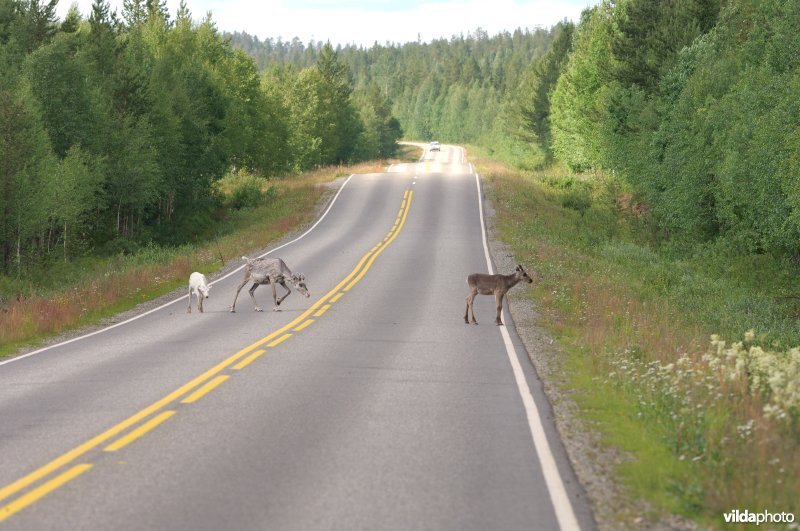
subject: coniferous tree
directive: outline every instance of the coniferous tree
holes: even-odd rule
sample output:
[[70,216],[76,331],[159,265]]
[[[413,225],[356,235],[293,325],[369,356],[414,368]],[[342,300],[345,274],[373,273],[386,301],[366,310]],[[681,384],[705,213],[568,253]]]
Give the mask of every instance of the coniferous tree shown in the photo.
[[70,5],[70,7],[64,20],[60,26],[60,31],[64,33],[73,33],[77,32],[81,24],[81,16],[76,4]]
[[132,28],[143,23],[147,20],[148,12],[146,0],[123,0],[123,6],[122,17],[128,28]]
[[549,50],[542,56],[534,60],[522,76],[520,84],[509,99],[504,113],[506,122],[512,135],[524,142],[533,142],[543,149],[548,160],[552,157],[552,147],[550,113],[550,95],[563,70],[572,47],[574,24],[565,23],[556,27],[557,33]]

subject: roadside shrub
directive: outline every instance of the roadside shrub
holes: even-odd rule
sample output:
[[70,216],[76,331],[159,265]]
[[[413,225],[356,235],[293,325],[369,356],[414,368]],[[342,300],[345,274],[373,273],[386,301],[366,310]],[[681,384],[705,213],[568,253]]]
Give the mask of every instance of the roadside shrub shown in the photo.
[[228,206],[233,209],[238,210],[245,208],[253,208],[260,205],[263,201],[264,197],[262,190],[262,180],[254,175],[240,177],[233,186],[231,193],[228,199]]

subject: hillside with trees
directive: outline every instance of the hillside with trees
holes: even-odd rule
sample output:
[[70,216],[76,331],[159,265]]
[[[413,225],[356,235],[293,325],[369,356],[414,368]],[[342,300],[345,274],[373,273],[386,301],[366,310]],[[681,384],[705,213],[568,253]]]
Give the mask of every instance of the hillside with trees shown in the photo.
[[737,246],[743,252],[796,260],[800,254],[800,205],[797,85],[800,14],[792,2],[773,0],[604,1],[585,11],[577,25],[566,20],[552,27],[488,35],[482,30],[429,42],[333,47],[330,43],[264,40],[241,33],[221,35],[210,18],[194,21],[185,1],[174,15],[158,0],[126,0],[121,13],[111,12],[107,1],[96,0],[87,17],[72,9],[63,21],[55,19],[55,0],[2,0],[0,7],[0,188],[0,272],[20,276],[27,266],[84,255],[123,252],[149,243],[173,245],[206,234],[219,213],[220,199],[213,186],[228,172],[245,171],[265,177],[290,175],[308,168],[392,155],[398,137],[478,145],[527,169],[560,163],[587,175],[601,174],[623,190],[652,226],[654,242],[683,253],[714,242]]
[[[428,43],[376,44],[368,49],[352,46],[336,49],[357,87],[370,88],[389,102],[407,137],[483,145],[524,164],[563,162],[575,171],[612,173],[650,215],[663,241],[680,249],[720,239],[741,246],[743,251],[800,257],[800,202],[797,181],[798,160],[796,91],[798,80],[798,12],[795,3],[779,0],[682,0],[674,3],[649,0],[605,1],[585,11],[577,25],[566,21],[547,29],[488,35],[481,30]],[[238,32],[229,36],[233,46],[251,53],[260,69],[303,68],[315,62],[323,44],[261,40]]]
[[243,33],[220,35],[211,19],[194,21],[185,2],[173,17],[161,1],[126,0],[122,13],[111,13],[107,2],[96,0],[87,18],[72,10],[62,22],[54,18],[55,1],[3,0],[0,11],[0,123],[3,133],[0,156],[0,270],[19,276],[27,265],[91,253],[113,253],[147,243],[172,244],[200,236],[212,223],[220,203],[213,186],[229,171],[244,170],[266,177],[291,174],[312,167],[391,155],[398,137],[486,146],[497,155],[527,167],[558,163],[588,175],[601,174],[626,192],[652,225],[654,242],[683,253],[716,241],[752,253],[796,260],[800,253],[800,205],[797,85],[800,14],[792,2],[772,0],[605,1],[585,11],[577,25],[567,20],[547,29],[519,30],[491,36],[482,30],[429,42],[375,44],[370,48],[256,38]]
[[390,156],[402,131],[380,92],[355,89],[342,61],[330,46],[322,46],[308,65],[260,74],[253,60],[222,37],[210,18],[195,21],[184,1],[173,17],[161,0],[125,0],[122,13],[112,12],[107,1],[96,0],[86,19],[73,8],[63,21],[55,17],[56,0],[1,0],[0,5],[0,237],[0,273],[23,278],[32,267],[84,255],[126,252],[148,244],[176,244],[207,235],[218,216],[222,201],[214,186],[227,172],[245,171],[264,177],[285,176],[317,166]]
[[[505,138],[505,133],[497,128],[502,125],[503,104],[508,94],[515,91],[532,61],[548,52],[554,37],[571,24],[564,22],[553,28],[505,32],[492,36],[480,29],[464,35],[424,42],[375,44],[368,49],[352,45],[337,47],[336,52],[346,66],[357,90],[380,95],[390,102],[392,114],[398,118],[406,137],[421,140],[439,138],[454,143],[488,143]],[[244,33],[226,34],[232,45],[250,54],[261,69],[268,72],[289,67],[302,68],[315,63],[325,44],[319,42],[303,43],[296,39],[289,42],[271,39],[262,40]]]

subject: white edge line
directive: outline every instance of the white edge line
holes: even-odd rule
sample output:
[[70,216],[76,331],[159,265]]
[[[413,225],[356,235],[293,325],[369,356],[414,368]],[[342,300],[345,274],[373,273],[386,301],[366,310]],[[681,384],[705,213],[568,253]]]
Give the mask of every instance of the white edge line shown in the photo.
[[[559,472],[542,424],[538,409],[525,377],[514,346],[504,325],[500,330],[506,349],[507,353],[526,412],[530,431],[532,436],[535,449],[538,457],[560,529],[564,531],[580,530],[574,510],[565,489],[563,481]],[[494,274],[488,247],[486,228],[484,219],[482,194],[479,175],[475,173],[476,179],[483,244],[486,262],[490,274]]]
[[[109,326],[96,331],[52,345],[15,357],[0,362],[0,366],[8,364],[39,354],[48,350],[63,346],[86,338],[91,337],[134,321],[153,313],[182,300],[188,297],[188,295],[184,295],[148,311],[121,322]],[[266,256],[272,253],[296,242],[308,235],[327,215],[333,206],[342,191],[355,174],[351,174],[345,181],[339,189],[325,211],[315,223],[305,232],[296,238],[265,253],[258,256],[260,257]],[[212,285],[229,277],[243,269],[243,265],[210,283]]]

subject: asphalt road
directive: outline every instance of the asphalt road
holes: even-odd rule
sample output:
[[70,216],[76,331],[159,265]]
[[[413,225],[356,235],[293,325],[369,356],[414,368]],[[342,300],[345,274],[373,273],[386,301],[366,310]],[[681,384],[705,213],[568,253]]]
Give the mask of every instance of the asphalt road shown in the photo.
[[112,329],[28,356],[0,362],[0,529],[40,530],[49,529],[238,529],[593,529],[589,508],[565,456],[537,378],[506,311],[506,327],[495,327],[493,297],[479,297],[474,305],[480,326],[463,324],[467,274],[487,270],[477,179],[460,148],[443,145],[440,153],[426,153],[419,163],[391,166],[386,173],[350,176],[320,221],[301,238],[272,253],[306,276],[311,298],[294,293],[273,313],[269,286],[255,292],[263,313],[255,312],[245,287],[239,295],[236,314],[227,311],[243,272],[215,281],[203,313],[186,314],[186,298]]

